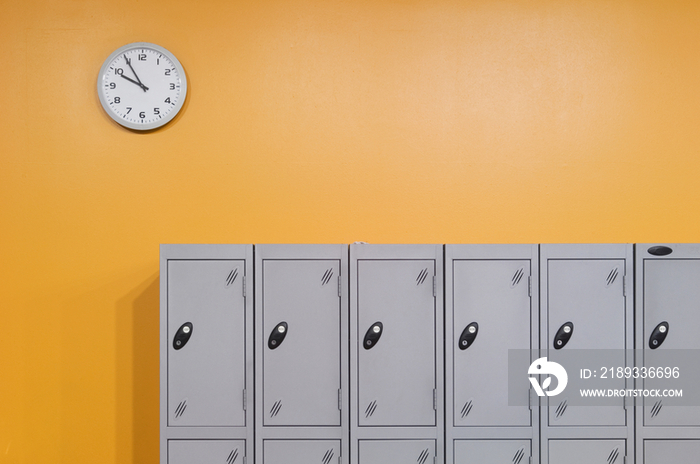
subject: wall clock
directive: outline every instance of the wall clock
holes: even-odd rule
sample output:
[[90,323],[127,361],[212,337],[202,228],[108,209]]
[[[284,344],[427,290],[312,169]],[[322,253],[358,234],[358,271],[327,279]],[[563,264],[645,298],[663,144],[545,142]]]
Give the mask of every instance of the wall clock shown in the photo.
[[110,117],[123,126],[136,130],[152,130],[165,125],[175,117],[181,109],[187,95],[187,83],[184,69],[175,56],[163,47],[151,43],[137,42],[120,47],[109,56],[102,66],[98,77],[97,88],[100,101],[104,109]]

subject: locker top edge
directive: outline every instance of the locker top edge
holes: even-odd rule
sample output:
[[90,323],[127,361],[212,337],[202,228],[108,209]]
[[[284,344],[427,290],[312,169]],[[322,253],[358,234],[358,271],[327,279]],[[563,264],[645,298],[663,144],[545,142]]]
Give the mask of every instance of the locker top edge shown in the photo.
[[633,244],[540,244],[540,255],[542,259],[558,258],[563,259],[610,258],[622,259],[623,258],[632,258],[633,252]]
[[700,244],[696,243],[639,243],[635,245],[635,252],[637,259],[667,259],[700,258]]
[[265,259],[339,259],[343,260],[348,258],[348,244],[260,244],[254,246],[256,258],[256,260]]
[[247,244],[160,244],[160,254],[161,260],[172,259],[252,259],[253,254],[253,245]]
[[356,259],[435,259],[442,262],[444,245],[440,244],[359,244],[355,243],[350,245],[350,256],[351,260]]
[[447,260],[454,259],[537,259],[540,245],[534,244],[461,244],[453,245],[447,244],[445,247],[445,256]]

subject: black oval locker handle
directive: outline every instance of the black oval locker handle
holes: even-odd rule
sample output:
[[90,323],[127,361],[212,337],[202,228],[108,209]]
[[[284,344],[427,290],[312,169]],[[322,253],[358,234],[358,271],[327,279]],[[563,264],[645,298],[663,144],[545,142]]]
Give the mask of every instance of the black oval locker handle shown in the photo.
[[657,349],[664,341],[668,334],[669,328],[668,322],[664,321],[656,326],[651,335],[649,341],[649,349]]
[[367,331],[364,337],[363,343],[363,347],[368,350],[374,347],[381,337],[383,330],[383,323],[378,321],[371,325]]
[[458,346],[460,350],[465,350],[470,347],[473,343],[478,333],[479,327],[477,322],[473,322],[468,325],[464,329],[459,337]]
[[270,335],[268,339],[268,348],[273,350],[279,347],[284,340],[287,334],[288,330],[288,325],[286,322],[282,321],[275,326]]
[[560,327],[555,336],[554,341],[554,349],[558,350],[562,348],[567,344],[573,333],[574,329],[573,323],[569,321],[565,323]]
[[651,247],[647,250],[649,254],[657,256],[665,256],[670,254],[674,251],[669,247],[665,246],[655,246]]
[[178,329],[174,337],[173,342],[173,347],[175,350],[179,350],[185,346],[189,340],[192,334],[193,330],[193,324],[190,322],[186,322]]

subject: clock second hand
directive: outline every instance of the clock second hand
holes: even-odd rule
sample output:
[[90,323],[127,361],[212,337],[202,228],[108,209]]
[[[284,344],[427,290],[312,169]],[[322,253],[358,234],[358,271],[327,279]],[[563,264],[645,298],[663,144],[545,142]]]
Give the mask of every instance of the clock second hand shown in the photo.
[[143,88],[144,92],[148,90],[148,88],[144,85],[143,85],[138,76],[134,70],[131,64],[131,60],[127,57],[125,55],[124,59],[125,58],[127,64],[136,78],[137,82],[136,82],[131,79],[127,78],[123,75],[121,76],[126,78],[126,79],[139,85]]

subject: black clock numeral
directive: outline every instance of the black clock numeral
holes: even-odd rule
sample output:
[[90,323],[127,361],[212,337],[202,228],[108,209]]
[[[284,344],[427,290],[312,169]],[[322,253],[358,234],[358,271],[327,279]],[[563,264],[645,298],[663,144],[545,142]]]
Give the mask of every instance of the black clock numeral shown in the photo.
[[116,87],[116,83],[112,82],[109,84],[109,88],[111,89],[115,89]]
[[168,103],[172,104],[170,98],[171,97],[167,97],[164,102],[167,103]]
[[165,69],[165,74],[166,76],[170,76],[171,74],[171,69]]
[[154,108],[154,113],[155,115],[159,115],[160,113],[160,109],[158,108]]
[[143,53],[138,55],[138,60],[141,61],[146,61],[146,54]]
[[120,97],[116,96],[118,97],[114,97],[114,103],[119,104],[121,100],[120,101]]
[[174,83],[171,83],[169,84],[170,90],[175,90],[175,85]]
[[160,63],[160,61],[158,57],[157,59],[157,65],[161,64]]
[[116,68],[115,70],[115,74],[120,75],[124,74],[123,73],[123,68]]
[[128,107],[126,108],[127,110],[127,114],[129,114],[132,109],[132,107]]
[[139,115],[140,118],[142,119],[146,117],[146,116],[145,112],[140,112]]

